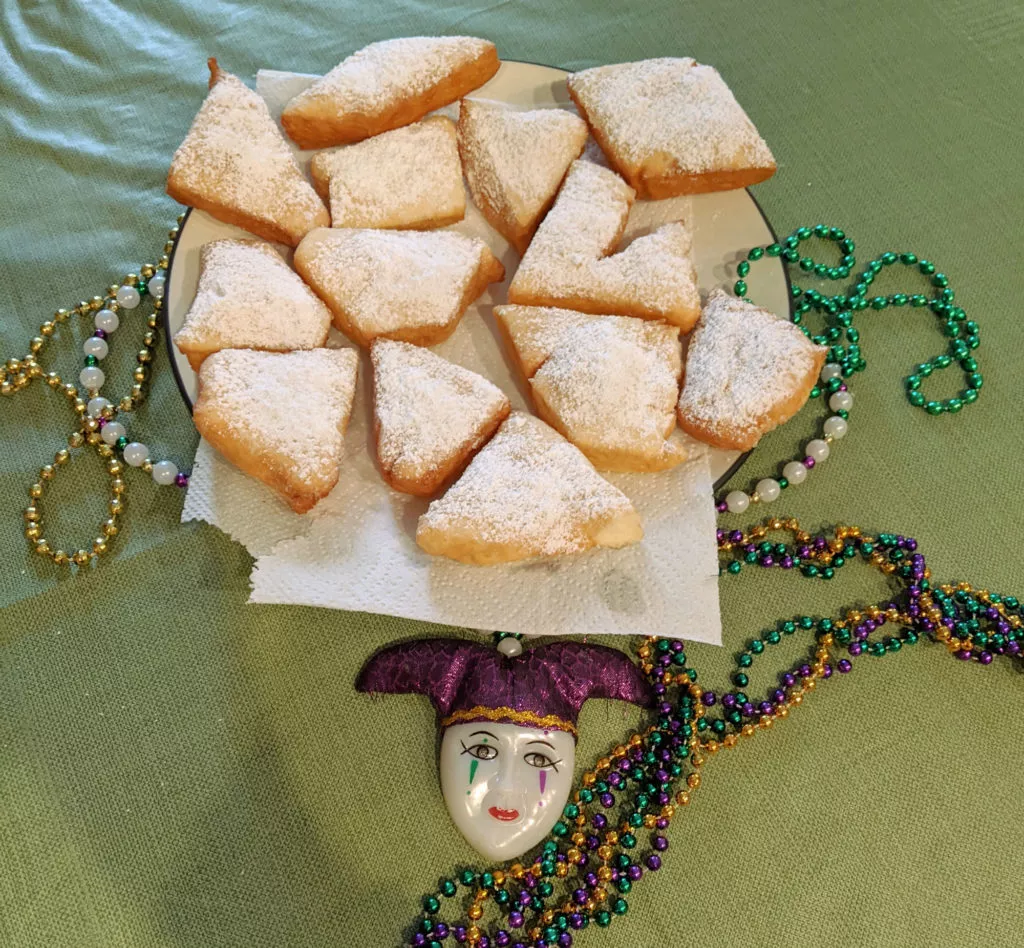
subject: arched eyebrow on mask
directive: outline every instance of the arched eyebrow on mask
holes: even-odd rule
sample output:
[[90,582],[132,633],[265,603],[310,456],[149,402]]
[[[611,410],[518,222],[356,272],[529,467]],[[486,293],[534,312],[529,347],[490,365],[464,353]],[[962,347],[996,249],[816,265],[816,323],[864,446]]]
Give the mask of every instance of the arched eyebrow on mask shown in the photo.
[[472,732],[469,736],[471,737],[479,735],[487,735],[497,742],[498,738],[494,734],[485,730],[477,730],[479,731]]
[[554,750],[554,745],[546,741],[537,739],[539,740],[534,740],[527,743],[527,746],[534,744],[541,744],[553,750]]

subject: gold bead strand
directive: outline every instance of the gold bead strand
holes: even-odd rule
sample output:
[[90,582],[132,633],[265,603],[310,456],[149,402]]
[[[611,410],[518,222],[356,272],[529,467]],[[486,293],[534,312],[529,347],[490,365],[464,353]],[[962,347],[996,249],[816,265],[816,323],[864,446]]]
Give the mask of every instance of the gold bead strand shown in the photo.
[[[125,310],[117,303],[117,294],[123,285],[139,287],[140,275],[129,274],[119,283],[111,284],[104,295],[96,295],[71,307],[56,310],[52,318],[41,324],[37,334],[30,339],[25,357],[0,360],[0,394],[12,395],[28,386],[36,379],[44,379],[48,387],[62,395],[72,407],[75,415],[75,428],[67,438],[66,445],[56,452],[53,463],[42,466],[38,479],[30,488],[30,505],[24,509],[24,532],[32,550],[60,566],[86,566],[109,550],[109,542],[120,530],[118,520],[124,509],[125,482],[122,477],[123,464],[115,455],[115,448],[104,441],[101,434],[103,425],[113,422],[119,410],[134,410],[145,397],[159,341],[160,313],[163,307],[162,295],[149,294],[153,309],[147,318],[141,346],[137,353],[132,390],[115,405],[109,404],[91,417],[87,403],[88,394],[53,371],[45,371],[40,361],[43,352],[60,327],[72,314],[92,318],[104,307],[121,316]],[[71,459],[71,452],[93,447],[104,462],[111,481],[111,498],[108,505],[109,517],[103,522],[90,550],[82,548],[72,553],[53,547],[44,535],[41,500],[49,482]],[[185,215],[181,214],[169,232],[163,255],[155,265],[147,263],[140,268],[141,279],[148,282],[159,274],[162,283]],[[142,469],[152,471],[152,463],[148,458]]]

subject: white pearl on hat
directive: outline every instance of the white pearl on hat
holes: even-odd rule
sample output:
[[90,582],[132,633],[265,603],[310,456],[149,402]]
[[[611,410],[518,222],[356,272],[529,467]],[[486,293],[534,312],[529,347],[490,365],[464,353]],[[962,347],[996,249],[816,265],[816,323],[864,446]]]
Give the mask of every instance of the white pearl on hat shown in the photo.
[[520,656],[523,652],[523,647],[520,641],[512,636],[507,636],[500,641],[497,645],[498,651],[505,656],[510,658]]

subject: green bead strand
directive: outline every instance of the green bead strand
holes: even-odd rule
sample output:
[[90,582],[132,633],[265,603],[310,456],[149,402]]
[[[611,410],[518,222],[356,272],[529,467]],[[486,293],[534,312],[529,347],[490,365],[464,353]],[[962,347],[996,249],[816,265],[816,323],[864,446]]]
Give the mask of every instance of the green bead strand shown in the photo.
[[[818,345],[830,345],[829,361],[839,365],[844,379],[867,367],[859,349],[859,331],[853,326],[854,314],[869,308],[880,312],[890,307],[929,307],[941,321],[940,330],[949,342],[947,352],[920,363],[906,381],[905,394],[909,403],[931,415],[954,414],[977,401],[981,385],[976,360],[969,354],[980,346],[980,336],[977,323],[967,319],[962,307],[952,305],[955,297],[947,275],[937,270],[935,264],[910,252],[887,251],[867,263],[849,292],[829,296],[795,285],[791,287],[792,299],[801,301],[793,309],[791,321]],[[746,279],[750,271],[750,263],[764,258],[781,257],[786,263],[797,264],[801,271],[828,280],[847,279],[856,263],[854,241],[840,228],[819,224],[798,228],[782,241],[751,249],[737,267],[736,296],[745,297],[748,290]],[[899,292],[888,295],[867,296],[870,286],[883,269],[897,264],[913,268],[928,281],[932,294]],[[935,371],[949,368],[955,361],[964,374],[965,386],[959,396],[943,400],[928,399],[921,392],[921,381]],[[811,239],[835,243],[841,253],[839,265],[826,264],[800,253],[800,244]],[[812,311],[822,314],[827,324],[823,332],[814,333],[803,325],[805,315]],[[832,393],[815,385],[812,398]]]

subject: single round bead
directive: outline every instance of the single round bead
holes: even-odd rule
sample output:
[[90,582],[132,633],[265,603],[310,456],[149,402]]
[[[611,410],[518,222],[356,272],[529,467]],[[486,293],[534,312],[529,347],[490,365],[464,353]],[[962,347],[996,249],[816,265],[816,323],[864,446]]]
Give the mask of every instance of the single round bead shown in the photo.
[[781,492],[781,488],[777,480],[770,478],[766,478],[757,482],[755,489],[762,502],[771,502],[777,499]]
[[114,446],[121,438],[126,436],[126,429],[120,422],[108,422],[103,428],[101,432],[101,437],[104,442],[109,445]]
[[119,323],[119,317],[114,311],[107,309],[102,309],[96,313],[94,320],[94,324],[96,328],[108,334],[117,330]]
[[166,278],[163,273],[157,273],[147,282],[147,291],[156,299],[162,299],[164,295],[166,283]]
[[750,504],[750,499],[748,495],[741,491],[732,491],[726,496],[725,501],[729,512],[734,513],[742,513],[746,511]]
[[87,356],[92,356],[99,360],[104,359],[109,353],[109,347],[105,339],[93,336],[85,340],[83,347],[84,354]]
[[807,479],[808,471],[804,464],[799,461],[794,460],[786,464],[783,469],[783,475],[790,484],[797,485],[801,484]]
[[806,446],[807,456],[813,458],[816,463],[820,463],[828,458],[830,451],[828,443],[821,439],[812,439]]
[[79,377],[80,383],[83,387],[89,390],[97,390],[101,388],[105,381],[105,374],[102,369],[94,366],[87,366],[81,370]]
[[152,477],[155,483],[162,486],[168,486],[174,484],[178,473],[178,468],[174,463],[168,460],[164,460],[153,464]]
[[124,447],[123,453],[123,457],[126,463],[133,467],[140,467],[149,455],[149,449],[145,444],[138,442],[131,442]]
[[848,430],[848,422],[838,415],[828,417],[823,424],[823,430],[824,434],[838,440],[843,438],[846,434]]
[[498,651],[504,656],[512,658],[520,656],[523,652],[523,647],[520,641],[513,636],[507,636],[500,641],[497,646]]
[[828,363],[823,366],[820,375],[821,381],[825,383],[834,378],[840,378],[842,374],[841,366],[835,363]]
[[129,310],[136,308],[141,301],[141,296],[139,292],[135,287],[127,285],[122,285],[118,290],[116,296],[117,303],[123,308]]
[[111,405],[110,401],[102,397],[98,396],[89,400],[87,404],[87,413],[89,417],[95,419],[100,417],[103,410]]
[[851,410],[853,402],[853,395],[848,391],[839,391],[830,396],[829,402],[829,407],[834,411],[847,411]]

